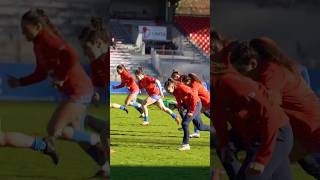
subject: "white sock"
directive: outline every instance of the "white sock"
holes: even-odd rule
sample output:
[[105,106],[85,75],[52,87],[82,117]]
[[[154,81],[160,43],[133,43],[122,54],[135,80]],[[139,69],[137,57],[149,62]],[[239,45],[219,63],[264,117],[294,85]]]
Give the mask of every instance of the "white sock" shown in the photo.
[[110,171],[110,167],[108,161],[105,162],[105,163],[101,168],[102,171],[109,172]]

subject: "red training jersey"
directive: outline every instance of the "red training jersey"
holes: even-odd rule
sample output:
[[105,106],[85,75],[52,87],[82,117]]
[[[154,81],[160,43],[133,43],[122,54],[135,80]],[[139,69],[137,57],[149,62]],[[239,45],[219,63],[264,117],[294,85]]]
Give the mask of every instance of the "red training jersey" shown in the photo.
[[200,99],[196,92],[190,88],[190,87],[182,83],[178,83],[174,90],[173,95],[175,96],[178,106],[178,108],[181,108],[182,104],[187,107],[189,108],[190,113],[194,113],[196,109],[197,103],[200,102]]
[[159,89],[156,85],[156,80],[155,78],[150,76],[144,75],[144,78],[139,81],[138,84],[139,88],[141,89],[145,89],[146,91],[149,96],[156,95],[160,95],[160,93]]
[[279,128],[284,127],[288,122],[288,118],[279,105],[273,105],[269,99],[267,91],[262,85],[248,78],[243,76],[236,72],[232,71],[219,76],[215,82],[213,90],[215,101],[213,101],[213,109],[215,120],[212,122],[216,130],[217,135],[219,138],[220,147],[222,148],[227,146],[229,140],[228,135],[228,128],[227,121],[231,126],[246,147],[250,147],[254,142],[260,142],[261,144],[260,148],[256,156],[254,161],[258,162],[264,165],[267,165],[271,158],[275,146]]
[[[302,76],[297,72],[293,72],[284,67],[274,63],[266,63],[261,70],[259,76],[257,80],[266,86],[275,99],[278,104],[280,104],[289,118],[293,131],[295,138],[303,145],[310,150],[319,150],[320,146],[320,136],[316,135],[320,133],[320,103],[319,99],[316,95],[304,80]],[[318,144],[313,142],[317,141]]]
[[109,49],[103,56],[91,62],[90,64],[92,72],[92,77],[91,75],[92,82],[95,87],[103,88],[108,87],[110,76],[110,70],[109,66],[110,58],[110,54]]
[[20,84],[24,86],[36,83],[49,78],[56,82],[63,82],[62,86],[58,86],[57,88],[66,95],[71,98],[79,98],[85,95],[93,95],[93,86],[90,79],[79,62],[78,57],[75,50],[62,39],[59,37],[50,33],[46,29],[42,29],[35,38],[33,42],[34,46],[34,51],[36,59],[36,67],[33,73],[27,76],[20,79]]
[[135,81],[135,80],[132,76],[128,71],[124,70],[120,75],[121,79],[121,84],[117,86],[113,87],[116,89],[122,88],[126,86],[131,93],[139,91],[139,88]]
[[203,106],[206,110],[209,110],[210,108],[210,92],[203,86],[204,85],[200,83],[195,81],[191,81],[193,82],[190,85],[190,87],[195,91],[196,91],[200,99]]

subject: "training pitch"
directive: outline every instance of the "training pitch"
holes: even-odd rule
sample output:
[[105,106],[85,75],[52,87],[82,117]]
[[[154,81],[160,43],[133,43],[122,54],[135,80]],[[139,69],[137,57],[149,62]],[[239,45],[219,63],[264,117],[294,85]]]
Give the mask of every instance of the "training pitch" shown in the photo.
[[[141,126],[142,119],[139,117],[139,113],[133,107],[129,107],[129,115],[118,109],[111,109],[110,121],[111,125],[111,151],[115,151],[111,153],[111,178],[116,180],[121,179],[139,180],[143,179],[150,180],[167,180],[172,179],[177,180],[196,179],[209,179],[210,154],[209,145],[209,132],[201,132],[201,138],[190,140],[191,151],[184,152],[180,152],[176,149],[181,146],[182,141],[183,131],[178,131],[179,127],[171,117],[164,112],[160,111],[157,106],[150,106],[149,111],[149,126]],[[126,95],[111,95],[111,103],[116,103],[123,104]],[[209,124],[209,119],[204,117],[203,120]],[[193,126],[191,122],[191,131],[193,133]],[[143,95],[138,97],[145,98]]]
[[[98,167],[93,160],[88,157],[76,143],[58,140],[56,143],[56,149],[60,156],[60,162],[56,167],[48,157],[28,149],[19,149],[3,147],[0,147],[0,180],[24,180],[65,179],[87,179],[93,176],[98,169]],[[38,135],[42,137],[46,134],[46,125],[56,106],[56,103],[10,102],[0,102],[1,132],[10,131],[21,132],[32,135]],[[90,107],[90,112],[101,118],[106,117],[105,107]]]

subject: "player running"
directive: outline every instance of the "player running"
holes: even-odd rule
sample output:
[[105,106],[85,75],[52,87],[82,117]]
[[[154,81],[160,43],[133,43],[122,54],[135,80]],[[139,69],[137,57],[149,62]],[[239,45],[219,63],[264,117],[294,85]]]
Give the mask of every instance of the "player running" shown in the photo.
[[126,106],[131,105],[129,106],[133,106],[143,117],[143,112],[142,107],[140,103],[136,102],[137,98],[137,94],[138,95],[140,91],[138,86],[136,83],[134,78],[130,73],[125,67],[123,64],[121,64],[116,67],[117,71],[121,78],[121,84],[112,87],[113,89],[117,89],[125,87],[127,87],[129,91],[129,93],[126,99],[125,100],[125,105],[120,105],[119,109],[126,109]]
[[[78,38],[80,40],[84,53],[90,61],[91,73],[91,79],[95,89],[95,94],[94,99],[98,102],[105,104],[109,101],[108,95],[109,81],[109,72],[110,50],[109,52],[110,44],[110,38],[108,34],[103,26],[103,22],[102,18],[96,17],[91,18],[91,25],[84,28]],[[96,177],[108,178],[109,174],[109,153],[107,152],[109,141],[109,136],[106,135],[106,132],[109,132],[109,128],[107,126],[109,123],[101,119],[95,117],[87,113],[85,125],[94,131],[100,134],[102,142],[104,153],[101,160],[97,161],[100,166],[101,164],[101,169],[96,173]]]
[[[204,87],[203,83],[199,77],[196,74],[192,73],[185,75],[180,74],[178,71],[174,70],[171,75],[171,78],[176,81],[182,82],[184,83],[193,89],[198,95],[202,103],[203,107],[202,113],[203,112],[210,120],[210,92]],[[190,138],[200,138],[200,132],[195,125],[194,129],[194,133],[190,135]]]
[[[234,175],[231,179],[251,179],[255,180],[266,179],[292,179],[290,167],[289,156],[293,143],[293,137],[292,130],[289,124],[288,118],[279,105],[271,103],[268,96],[267,91],[264,87],[250,79],[243,76],[233,69],[219,63],[211,62],[211,76],[213,88],[213,94],[215,99],[213,103],[214,120],[212,122],[215,128],[218,139],[218,148],[221,152],[221,158],[223,163],[230,163],[237,161],[240,166],[235,170]],[[242,149],[246,150],[246,159],[241,163],[236,159],[236,152]],[[229,128],[233,129],[229,133]],[[231,142],[234,146],[230,146]]]
[[[183,82],[194,90],[198,95],[201,101],[203,108],[202,112],[210,119],[210,92],[204,87],[203,83],[197,75],[193,73],[189,74],[187,75],[189,76],[184,76],[182,79]],[[200,137],[200,133],[198,129],[195,128],[195,133],[191,134],[190,137],[193,138],[198,138]]]
[[36,66],[34,72],[26,77],[18,78],[10,78],[8,81],[10,87],[15,88],[34,84],[47,79],[50,80],[54,87],[65,96],[65,99],[60,102],[47,125],[47,130],[48,136],[46,140],[53,145],[53,142],[58,138],[76,142],[80,144],[86,144],[90,146],[90,149],[100,149],[96,147],[101,145],[99,135],[83,131],[83,124],[86,114],[87,106],[90,102],[93,94],[93,85],[80,64],[75,51],[70,45],[66,43],[56,28],[51,22],[49,18],[43,10],[39,9],[34,9],[26,12],[22,17],[21,23],[22,31],[27,40],[33,43],[36,60]]
[[194,91],[188,86],[180,82],[169,79],[169,80],[165,82],[165,90],[169,93],[175,96],[175,97],[177,101],[179,110],[183,105],[187,111],[182,118],[182,126],[184,133],[182,145],[182,147],[178,150],[183,151],[190,150],[189,140],[190,136],[189,129],[189,123],[194,120],[194,124],[197,128],[198,129],[202,131],[210,131],[210,126],[206,125],[202,122],[201,116],[202,104],[200,99],[195,91]]
[[253,39],[249,42],[242,42],[234,47],[230,59],[232,63],[240,72],[265,85],[274,98],[274,103],[281,105],[281,106],[289,118],[293,130],[295,141],[295,145],[291,154],[290,159],[293,161],[298,160],[299,164],[311,175],[320,180],[320,167],[318,162],[309,157],[305,159],[304,157],[315,153],[319,154],[320,150],[320,102],[318,98],[300,74],[297,65],[288,57],[283,53],[274,41],[268,38],[263,37],[261,38]]
[[182,81],[189,86],[195,91],[197,92],[200,99],[203,105],[203,111],[205,115],[209,118],[210,118],[210,93],[206,88],[201,80],[196,74],[192,73],[191,74],[187,74],[189,75],[182,80]]
[[155,102],[157,106],[163,111],[170,115],[176,122],[179,126],[179,120],[180,118],[168,108],[166,107],[165,106],[162,100],[162,97],[164,97],[160,82],[160,81],[150,76],[145,75],[142,69],[143,68],[138,68],[135,72],[136,80],[137,78],[138,82],[139,89],[145,89],[148,95],[148,96],[144,101],[142,104],[142,108],[144,113],[144,119],[141,125],[145,126],[149,125],[148,106],[154,104]]

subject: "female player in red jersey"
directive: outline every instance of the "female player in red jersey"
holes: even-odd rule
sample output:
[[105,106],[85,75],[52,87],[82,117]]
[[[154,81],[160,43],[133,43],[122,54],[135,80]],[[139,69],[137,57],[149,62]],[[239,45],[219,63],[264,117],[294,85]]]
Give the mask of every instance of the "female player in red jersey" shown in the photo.
[[[228,69],[232,69],[233,67],[231,66],[230,59],[231,49],[237,42],[236,40],[230,39],[223,36],[218,32],[213,30],[210,34],[211,41],[210,46],[211,46],[211,50],[210,59],[212,63],[221,63],[228,67]],[[242,164],[238,161],[226,162],[222,162],[222,163],[229,178],[232,179],[236,178],[236,176]],[[216,137],[214,133],[212,133],[211,136],[212,140],[211,141],[211,150],[213,150],[217,145]],[[221,152],[219,148],[217,148],[217,153],[221,161]],[[230,142],[230,146],[232,146],[236,148],[236,144],[232,142]],[[216,174],[218,174],[219,169],[215,169]],[[214,98],[212,92],[211,94],[211,100]],[[233,135],[232,130],[230,130],[230,134]],[[213,85],[211,89],[214,89]],[[211,119],[212,122],[215,119]]]
[[100,137],[96,134],[83,131],[82,127],[84,119],[86,115],[87,104],[90,102],[93,94],[93,87],[89,77],[86,74],[79,62],[75,50],[68,44],[64,40],[43,10],[39,9],[35,9],[27,12],[22,16],[21,25],[23,34],[29,42],[33,42],[36,59],[36,64],[35,71],[31,74],[25,77],[19,78],[12,78],[8,80],[9,85],[13,88],[30,85],[44,80],[49,79],[55,88],[62,93],[66,97],[63,101],[59,103],[47,126],[48,137],[46,138],[48,142],[53,143],[56,138],[60,138],[80,143],[88,144],[92,147],[97,147],[100,143]]
[[[173,71],[171,75],[171,78],[175,81],[179,82],[183,82],[188,85],[190,84],[191,80],[187,75],[184,75],[179,72],[180,71],[174,70]],[[192,134],[190,134],[190,138],[200,138],[200,131],[194,124],[194,133]],[[182,118],[184,116],[183,113],[184,110],[183,105],[179,108],[179,112]],[[180,131],[180,128],[179,129]]]
[[182,79],[183,82],[189,86],[195,91],[196,91],[201,101],[203,107],[203,111],[205,115],[209,118],[210,118],[210,93],[203,84],[203,83],[199,77],[195,74],[194,73],[190,73],[189,75]]
[[313,162],[303,158],[306,154],[320,153],[320,103],[319,99],[300,74],[295,63],[283,53],[273,40],[269,38],[263,37],[261,38],[253,39],[249,42],[243,42],[234,47],[230,58],[233,65],[237,69],[242,73],[261,83],[266,86],[269,91],[275,99],[275,102],[281,106],[289,118],[293,131],[295,139],[295,145],[290,157],[292,161],[299,160],[300,165],[310,174],[320,180],[320,167],[318,162],[314,161]]
[[182,82],[182,78],[180,77],[184,74],[182,74],[178,71],[177,70],[173,70],[172,75],[171,73],[171,78],[176,81]]
[[[202,111],[205,115],[207,117],[210,119],[210,93],[205,87],[203,84],[203,83],[197,75],[193,73],[192,73],[185,76],[181,76],[182,78],[182,82],[184,83],[193,89],[198,95],[201,101],[202,105]],[[200,137],[200,133],[199,129],[195,128],[197,127],[195,125],[194,132],[194,133],[190,135],[190,138],[198,138]]]
[[113,86],[113,89],[117,89],[125,87],[127,87],[129,91],[129,93],[126,99],[125,100],[125,105],[121,105],[120,108],[121,109],[126,109],[126,106],[131,105],[129,106],[133,106],[143,117],[143,112],[141,104],[140,105],[137,101],[136,103],[137,95],[138,95],[140,91],[138,86],[136,83],[134,78],[130,73],[125,67],[123,64],[121,64],[117,66],[117,73],[120,75],[121,79],[121,84],[117,85],[118,86]]
[[[95,17],[91,19],[91,26],[85,27],[79,36],[79,39],[85,55],[89,58],[90,62],[91,72],[91,79],[95,89],[95,93],[94,97],[96,101],[103,103],[105,105],[109,100],[108,96],[109,82],[110,73],[109,75],[110,47],[110,38],[107,32],[103,26],[103,19],[99,17]],[[109,175],[109,138],[109,122],[100,119],[88,114],[86,117],[85,125],[100,134],[102,142],[104,153],[103,160],[97,162],[100,165],[102,165],[101,170],[97,172],[96,177],[108,177]]]
[[102,18],[98,17],[92,17],[91,20],[91,26],[85,27],[82,31],[78,38],[79,38],[83,50],[85,55],[89,58],[90,62],[91,74],[91,79],[95,89],[96,100],[100,100],[102,98],[104,104],[108,97],[107,92],[109,82],[110,72],[109,68],[110,56],[110,38],[107,32],[103,26],[103,22]]
[[145,89],[148,95],[148,97],[146,98],[142,104],[142,108],[144,113],[144,120],[141,125],[147,125],[149,124],[148,111],[148,106],[153,104],[156,103],[156,104],[160,109],[161,110],[169,114],[177,123],[177,124],[181,123],[179,121],[180,118],[168,108],[166,107],[165,106],[162,100],[162,97],[164,97],[160,81],[150,76],[145,75],[142,69],[143,68],[138,68],[135,72],[136,77],[139,82],[138,83],[139,89]]
[[[228,162],[237,161],[232,147],[230,147],[230,142],[236,142],[237,146],[246,150],[246,157],[242,164],[240,169],[236,172],[235,179],[292,179],[290,167],[289,156],[293,143],[293,139],[292,130],[289,124],[288,118],[279,105],[273,105],[269,99],[268,94],[266,89],[258,83],[242,75],[231,68],[227,68],[224,64],[211,62],[211,76],[213,88],[213,94],[215,99],[213,103],[214,121],[212,121],[215,128],[218,140],[218,147],[221,152],[221,158],[223,162]],[[229,134],[229,127],[232,127],[233,135]]]
[[202,122],[201,115],[202,106],[201,101],[199,97],[195,91],[194,91],[188,86],[180,82],[169,79],[169,80],[165,82],[165,90],[169,93],[174,95],[177,101],[179,110],[184,105],[187,110],[186,114],[182,117],[182,126],[184,133],[182,145],[182,147],[178,149],[181,151],[190,150],[189,139],[190,135],[189,134],[189,124],[192,120],[193,121],[195,126],[200,130],[203,131],[210,131],[210,127]]

